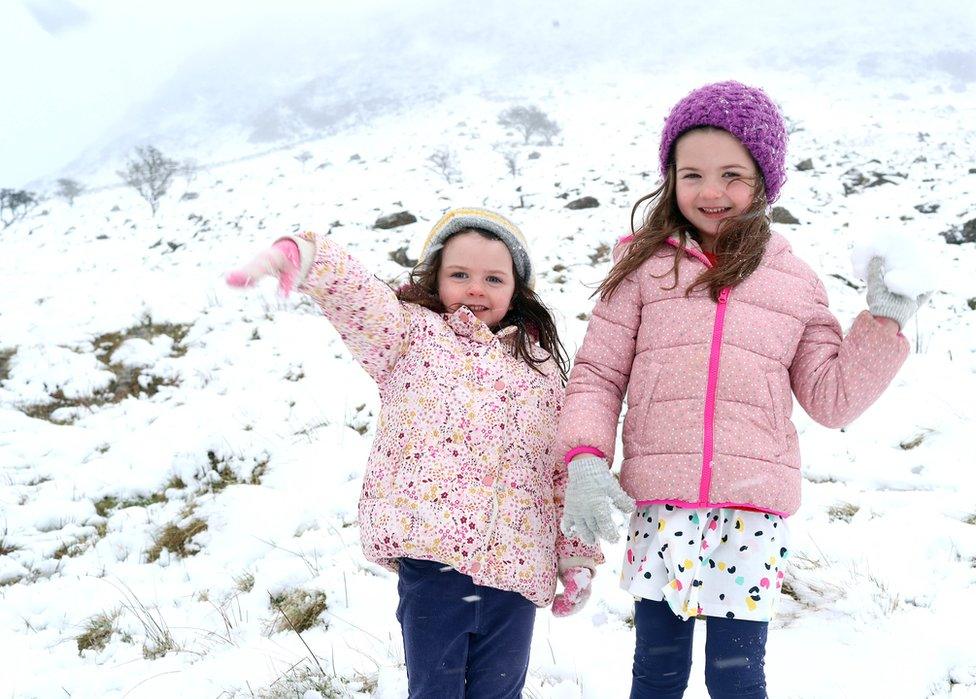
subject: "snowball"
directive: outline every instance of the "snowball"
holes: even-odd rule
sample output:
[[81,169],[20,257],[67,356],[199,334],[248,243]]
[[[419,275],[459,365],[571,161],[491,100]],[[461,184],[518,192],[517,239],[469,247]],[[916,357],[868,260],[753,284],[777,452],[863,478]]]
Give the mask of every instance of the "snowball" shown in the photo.
[[874,257],[881,257],[884,261],[884,281],[888,288],[893,292],[914,298],[936,288],[938,279],[937,268],[937,253],[931,244],[925,244],[903,232],[877,231],[876,226],[864,227],[858,226],[859,233],[851,257],[854,273],[863,280],[867,280],[869,262]]

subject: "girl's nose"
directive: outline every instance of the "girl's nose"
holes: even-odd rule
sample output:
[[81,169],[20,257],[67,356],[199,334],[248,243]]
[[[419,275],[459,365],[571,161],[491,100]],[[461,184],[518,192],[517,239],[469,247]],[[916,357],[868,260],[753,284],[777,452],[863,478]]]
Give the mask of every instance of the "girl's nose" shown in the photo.
[[715,183],[709,182],[704,184],[701,190],[701,195],[703,198],[712,199],[718,198],[722,196],[724,192],[724,188]]

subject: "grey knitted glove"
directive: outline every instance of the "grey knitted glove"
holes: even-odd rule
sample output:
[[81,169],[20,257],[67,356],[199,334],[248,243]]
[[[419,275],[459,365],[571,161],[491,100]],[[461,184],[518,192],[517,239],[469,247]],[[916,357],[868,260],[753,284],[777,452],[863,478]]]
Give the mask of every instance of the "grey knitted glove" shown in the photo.
[[874,316],[889,318],[897,322],[902,329],[915,312],[928,301],[931,292],[920,295],[914,298],[895,293],[889,290],[884,281],[884,260],[880,257],[873,257],[868,264],[867,295],[867,303],[869,310]]
[[597,545],[599,537],[614,543],[619,536],[611,516],[610,502],[623,512],[632,512],[635,508],[635,503],[621,487],[611,472],[605,459],[593,456],[572,461],[568,466],[569,480],[566,490],[561,530],[567,537],[574,537],[589,545]]

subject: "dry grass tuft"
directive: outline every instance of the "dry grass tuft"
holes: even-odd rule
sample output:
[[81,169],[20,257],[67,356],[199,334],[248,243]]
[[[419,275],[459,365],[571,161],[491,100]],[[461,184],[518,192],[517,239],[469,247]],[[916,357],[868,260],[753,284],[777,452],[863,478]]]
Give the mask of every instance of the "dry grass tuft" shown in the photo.
[[932,433],[935,430],[927,429],[923,429],[915,436],[909,439],[899,442],[899,447],[904,450],[909,450],[914,449],[921,445],[928,435]]
[[295,589],[270,598],[271,605],[278,612],[278,616],[269,626],[269,635],[290,630],[300,633],[312,627],[327,608],[327,602],[325,593],[320,591],[308,591],[300,589]]
[[354,689],[344,687],[345,679],[325,674],[320,668],[314,666],[306,660],[291,668],[273,682],[270,686],[258,690],[253,696],[259,699],[291,699],[295,697],[314,696],[326,699],[337,699],[350,696],[349,690]]
[[79,654],[86,650],[100,651],[104,649],[115,630],[115,623],[119,615],[119,610],[97,614],[85,621],[83,633],[75,637]]
[[849,523],[853,517],[860,509],[860,507],[851,503],[842,503],[828,507],[828,516],[831,521],[842,520]]
[[185,557],[196,554],[199,550],[191,546],[191,539],[207,529],[207,524],[204,520],[197,518],[192,518],[183,525],[169,524],[155,536],[153,545],[147,552],[147,561],[151,563],[159,559],[163,549],[168,550],[171,554],[181,557]]
[[248,593],[253,589],[255,581],[254,575],[248,571],[234,577],[235,589],[243,593]]

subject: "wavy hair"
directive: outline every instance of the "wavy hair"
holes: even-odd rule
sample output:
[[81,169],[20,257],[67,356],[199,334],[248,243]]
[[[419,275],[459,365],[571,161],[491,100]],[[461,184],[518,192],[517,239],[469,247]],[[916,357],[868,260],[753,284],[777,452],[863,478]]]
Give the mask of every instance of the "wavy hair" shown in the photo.
[[[631,211],[631,227],[633,239],[626,252],[614,265],[595,293],[607,300],[625,278],[665,246],[668,239],[675,236],[679,243],[674,255],[674,263],[670,272],[673,276],[673,286],[661,288],[674,289],[678,282],[678,268],[690,238],[701,243],[699,233],[680,211],[676,196],[676,166],[673,158],[668,166],[662,185],[636,201]],[[754,272],[759,265],[771,234],[764,180],[757,165],[755,178],[741,178],[753,187],[753,198],[746,210],[736,217],[721,221],[715,246],[718,264],[703,271],[685,291],[686,296],[697,288],[707,288],[714,302],[723,288],[737,285]],[[634,223],[638,207],[646,202],[642,224],[636,229]],[[702,130],[718,130],[714,127],[699,127],[688,132]]]

